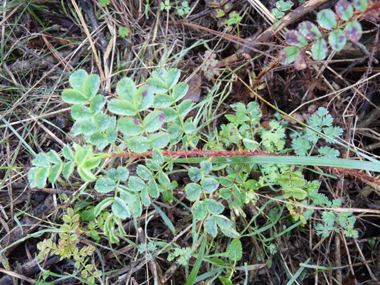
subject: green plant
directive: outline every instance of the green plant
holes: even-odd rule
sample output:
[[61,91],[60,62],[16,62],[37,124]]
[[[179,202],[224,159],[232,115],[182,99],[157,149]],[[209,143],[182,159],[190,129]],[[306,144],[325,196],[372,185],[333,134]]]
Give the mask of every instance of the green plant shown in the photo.
[[173,8],[175,8],[179,16],[183,16],[189,13],[191,9],[190,8],[187,1],[182,1],[179,5],[177,0],[175,2],[175,6],[173,6],[170,2],[170,0],[163,0],[165,1],[161,2],[160,8],[162,11],[164,10],[168,11]]
[[75,263],[75,268],[80,272],[82,277],[87,279],[89,282],[94,283],[95,279],[101,277],[101,272],[96,269],[93,264],[89,263],[89,257],[93,254],[95,247],[91,245],[85,246],[80,249],[78,247],[80,231],[79,218],[80,220],[79,214],[76,214],[73,209],[69,208],[67,210],[67,215],[63,216],[64,225],[63,223],[61,226],[62,233],[59,233],[60,241],[59,239],[58,245],[52,241],[54,239],[46,239],[38,244],[37,246],[40,251],[38,256],[42,260],[50,254],[60,255],[62,261],[63,258],[74,259]]
[[103,7],[105,7],[110,4],[110,0],[99,0],[99,4]]
[[[326,158],[310,157],[312,148],[318,147],[318,140],[324,140],[326,144],[335,143],[343,131],[332,126],[333,120],[326,109],[320,108],[308,121],[309,126],[294,134],[290,144],[285,141],[286,122],[282,122],[278,114],[270,123],[270,130],[261,126],[260,121],[262,115],[258,104],[252,101],[248,105],[238,103],[231,106],[233,111],[225,116],[228,122],[208,136],[200,133],[199,120],[187,115],[194,108],[192,100],[182,100],[188,90],[188,85],[180,81],[180,70],[157,69],[138,89],[131,78],[124,78],[117,83],[116,90],[118,97],[107,101],[105,97],[97,94],[100,83],[98,75],[88,75],[83,69],[75,72],[68,78],[72,89],[65,89],[62,93],[62,100],[73,105],[71,115],[75,122],[71,131],[76,135],[82,135],[84,145],[65,146],[62,150],[63,160],[57,152],[39,153],[32,162],[35,166],[28,172],[28,179],[31,187],[44,188],[47,182],[58,183],[62,175],[66,180],[74,178],[82,181],[99,193],[112,194],[97,204],[90,200],[76,206],[77,211],[82,210],[81,219],[90,222],[84,231],[96,240],[104,236],[113,244],[126,236],[122,223],[123,219],[141,217],[144,207],[150,207],[161,194],[165,201],[174,200],[173,190],[179,185],[170,179],[175,164],[188,174],[191,181],[184,189],[192,211],[193,221],[193,246],[189,249],[175,249],[169,258],[180,257],[178,262],[185,265],[191,254],[197,253],[197,261],[187,282],[194,280],[204,253],[206,240],[205,235],[200,235],[202,229],[212,237],[225,236],[233,238],[226,253],[220,253],[224,257],[228,257],[234,265],[241,257],[239,239],[248,228],[263,241],[264,254],[267,258],[276,251],[272,242],[273,238],[267,238],[261,233],[266,229],[273,228],[282,217],[285,206],[278,206],[277,211],[263,228],[257,228],[254,216],[244,230],[238,229],[235,217],[247,217],[243,209],[245,204],[255,204],[258,199],[257,190],[266,186],[282,193],[277,199],[284,200],[291,219],[295,226],[304,225],[311,216],[314,206],[330,208],[321,215],[326,227],[316,225],[317,233],[324,235],[333,230],[338,231],[340,226],[346,236],[357,236],[357,232],[353,229],[355,218],[351,213],[336,213],[330,207],[336,207],[340,203],[337,199],[330,202],[327,196],[319,192],[319,181],[307,181],[302,173],[303,165],[310,164],[376,170],[380,169],[378,162],[360,162],[337,159],[335,150],[319,148],[321,154],[328,154]],[[79,252],[76,245],[78,236],[79,215],[69,208],[62,227],[62,243],[57,246],[47,240],[40,246],[41,256],[51,251],[64,257],[78,259],[76,264],[90,272],[85,258],[94,251],[92,247]],[[154,253],[157,249],[156,244],[150,243],[139,247],[141,253],[147,250]],[[135,173],[131,173],[129,167],[136,159],[140,160]],[[258,181],[251,178],[253,171],[261,175]],[[107,168],[102,166],[105,160],[111,161]],[[364,176],[352,170],[349,174]],[[307,156],[290,156],[294,153]],[[193,165],[183,167],[187,162]]]
[[274,25],[276,25],[279,21],[279,19],[283,18],[285,14],[286,11],[290,10],[293,5],[294,5],[290,0],[286,1],[281,0],[277,2],[276,3],[276,8],[273,8],[272,10],[272,14],[275,18]]
[[207,50],[204,55],[204,63],[202,64],[201,69],[206,77],[207,78],[210,80],[214,78],[214,76],[218,76],[220,74],[219,69],[217,66],[218,62],[218,61],[216,58],[216,54],[209,50]]
[[286,37],[286,42],[290,45],[281,51],[280,56],[282,64],[286,65],[294,62],[296,69],[302,69],[306,68],[306,63],[305,59],[306,51],[310,48],[314,60],[323,60],[327,57],[328,48],[327,41],[333,50],[338,52],[342,50],[346,44],[348,40],[355,42],[359,41],[362,35],[362,27],[359,20],[369,15],[378,8],[379,4],[370,2],[366,0],[355,0],[351,3],[346,0],[339,0],[335,7],[335,13],[330,9],[321,10],[317,15],[317,22],[318,26],[309,21],[301,22],[298,26],[297,30],[290,30]]
[[127,38],[130,32],[128,28],[126,27],[119,27],[118,31],[120,36],[124,38]]

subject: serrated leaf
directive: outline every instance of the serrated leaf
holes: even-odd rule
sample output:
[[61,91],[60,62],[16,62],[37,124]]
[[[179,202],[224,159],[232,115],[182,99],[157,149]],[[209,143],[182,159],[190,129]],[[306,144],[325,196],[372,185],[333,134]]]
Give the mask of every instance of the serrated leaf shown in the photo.
[[203,201],[199,201],[195,203],[192,208],[193,217],[197,220],[202,220],[206,217],[207,213],[207,206],[205,202]]
[[147,159],[146,162],[146,166],[150,169],[154,171],[158,171],[160,170],[160,166],[152,160],[151,159]]
[[159,94],[164,93],[165,93],[169,90],[168,89],[165,83],[165,82],[160,79],[156,78],[150,78],[145,81],[150,85],[151,89],[152,87],[153,93]]
[[160,171],[158,177],[158,181],[159,181],[161,185],[169,186],[170,184],[170,180],[167,174],[162,171]]
[[189,177],[192,181],[196,182],[200,180],[202,177],[202,172],[199,168],[193,167],[191,167],[188,172]]
[[205,172],[207,174],[209,174],[212,170],[212,163],[209,161],[202,161],[200,164],[201,170]]
[[92,157],[94,158],[87,159],[83,162],[81,163],[81,167],[88,169],[92,169],[97,167],[100,163],[101,162],[101,158],[96,157]]
[[63,164],[62,175],[63,173],[64,178],[68,180],[72,173],[73,173],[75,165],[75,162],[68,162]]
[[186,122],[185,125],[185,130],[184,130],[186,134],[188,134],[192,133],[196,131],[197,126],[193,123]]
[[228,248],[227,253],[229,258],[234,261],[239,261],[242,257],[242,245],[239,239],[238,238],[234,238],[236,239],[232,240]]
[[238,238],[240,236],[238,232],[232,228],[224,229],[221,228],[221,231],[227,236],[233,238]]
[[166,86],[169,90],[173,88],[177,83],[180,77],[181,71],[177,69],[170,69],[167,73],[165,77],[165,82]]
[[128,179],[129,174],[129,170],[126,168],[121,166],[120,165],[117,169],[121,181],[124,182]]
[[94,215],[97,216],[101,213],[101,211],[109,206],[115,201],[114,198],[110,197],[111,198],[107,198],[99,202],[95,208],[94,209]]
[[306,198],[307,194],[307,192],[302,189],[297,187],[293,187],[292,189],[292,191],[293,189],[292,194],[295,199],[302,200]]
[[56,164],[61,164],[62,162],[62,161],[60,157],[57,152],[53,151],[55,150],[51,150],[47,153],[47,157],[49,161],[50,162]]
[[44,188],[46,184],[46,179],[48,178],[50,171],[50,167],[42,167],[40,168],[39,168],[34,177],[35,184],[40,188]]
[[124,134],[129,136],[133,136],[141,134],[144,130],[143,125],[142,127],[141,121],[137,118],[128,118],[124,117],[124,118],[119,119],[118,124],[119,130]]
[[106,193],[110,192],[114,190],[116,186],[116,183],[112,180],[108,178],[101,178],[96,182],[95,186],[95,190],[100,193]]
[[165,81],[165,77],[167,72],[164,68],[160,68],[158,69],[153,71],[152,73],[152,77],[155,78],[162,80],[163,82]]
[[90,105],[90,110],[94,113],[92,114],[96,114],[101,111],[104,106],[106,102],[105,97],[102,95],[97,95],[91,100]]
[[100,131],[104,131],[109,128],[109,126],[111,122],[111,117],[109,115],[101,114],[96,117],[96,121],[100,130]]
[[134,216],[137,217],[141,216],[142,212],[142,207],[140,199],[136,199],[131,203],[129,204],[130,208],[131,211]]
[[325,211],[322,215],[323,221],[325,222],[328,227],[332,227],[334,225],[335,221],[335,217],[336,217],[334,212],[332,211]]
[[352,2],[356,10],[360,11],[361,12],[365,12],[367,10],[368,6],[368,0],[355,0]]
[[163,109],[165,116],[165,122],[169,122],[172,121],[177,118],[177,112],[172,108],[166,107],[168,108],[163,108]]
[[139,112],[147,109],[152,106],[154,99],[154,97],[153,92],[151,88],[147,83],[139,88],[138,89],[135,94],[133,99],[133,103],[135,107]]
[[[114,143],[117,138],[118,132],[116,130],[112,129],[111,130],[110,128],[106,130],[107,142],[110,143]],[[99,147],[98,148],[99,150]]]
[[218,236],[217,235],[217,227],[216,218],[213,216],[209,216],[205,221],[205,222],[204,226],[206,231],[214,237]]
[[153,175],[152,173],[146,166],[142,165],[138,165],[137,169],[137,173],[141,178],[145,180],[149,180],[152,179]]
[[146,185],[144,181],[138,177],[134,176],[130,176],[128,182],[129,187],[135,191],[140,191],[145,188],[146,188]]
[[306,46],[308,43],[304,36],[298,31],[296,30],[290,30],[286,35],[286,41],[288,44],[296,46],[301,48]]
[[84,80],[83,85],[83,93],[86,97],[89,101],[90,100],[95,96],[98,91],[100,84],[100,79],[98,75],[96,74],[91,74]]
[[193,103],[192,100],[188,99],[186,100],[184,100],[178,107],[178,113],[181,118],[184,118],[188,113],[191,109]]
[[112,181],[117,182],[120,177],[120,175],[117,169],[113,168],[112,168],[108,170],[107,173],[107,177],[111,179]]
[[190,183],[186,185],[185,190],[186,193],[189,200],[191,201],[195,201],[201,193],[202,191],[201,186],[195,183]]
[[90,138],[89,142],[94,145],[98,145],[97,146],[104,142],[106,140],[106,136],[104,135],[100,132],[96,132],[90,136]]
[[77,90],[73,89],[65,89],[62,93],[62,100],[67,103],[72,104],[84,104],[88,102],[88,100],[83,93]]
[[312,53],[314,60],[323,60],[326,58],[328,49],[327,46],[326,40],[324,39],[318,39],[312,46]]
[[211,214],[218,215],[222,213],[224,209],[224,206],[220,203],[212,199],[207,199],[205,200],[208,209]]
[[182,127],[175,124],[172,124],[168,129],[169,134],[171,139],[175,139],[176,138],[181,134],[183,133],[183,129]]
[[149,194],[152,198],[158,198],[159,196],[160,191],[159,190],[158,186],[155,180],[154,179],[150,179],[148,183],[147,190]]
[[213,178],[206,178],[201,181],[202,189],[205,193],[211,193],[215,191],[219,186],[219,184],[217,180]]
[[333,11],[329,9],[323,9],[325,10],[321,10],[317,15],[317,21],[319,25],[320,26],[325,29],[332,29],[336,27],[337,25],[336,17]]
[[180,83],[174,87],[173,91],[172,96],[175,102],[177,102],[183,98],[187,93],[189,89],[189,85],[186,83],[182,82]]
[[351,19],[352,18],[354,9],[353,8],[351,4],[346,0],[339,0],[335,6],[336,14],[343,20],[347,21]]
[[39,169],[39,167],[34,167],[30,169],[28,173],[28,180],[31,188],[33,188],[37,186],[36,182],[35,181],[35,176]]
[[279,56],[281,64],[285,65],[289,65],[290,64],[295,60],[296,56],[300,49],[297,47],[293,46],[289,46],[285,48],[280,52]]
[[229,187],[233,185],[233,181],[230,179],[226,177],[219,177],[219,181],[222,186],[225,187]]
[[146,131],[148,132],[152,132],[156,131],[161,127],[164,122],[165,118],[165,116],[164,112],[160,111],[154,111],[145,117],[143,123],[144,126]]
[[152,155],[153,159],[158,165],[162,165],[164,162],[164,158],[162,154],[158,149],[154,149]]
[[134,94],[136,93],[137,89],[133,81],[129,78],[122,78],[118,83],[116,89],[116,91],[119,97],[132,103],[133,101]]
[[32,163],[36,166],[45,167],[49,167],[50,165],[47,155],[44,153],[40,153],[36,155],[36,156],[32,161]]
[[356,21],[352,21],[354,22],[349,22],[346,26],[344,31],[349,40],[354,41],[359,41],[362,35],[362,27],[360,23]]
[[216,221],[218,225],[221,229],[227,229],[231,227],[232,226],[232,222],[229,219],[224,216],[217,215],[219,216],[214,216],[216,217]]
[[108,104],[108,109],[113,113],[121,115],[130,116],[134,116],[136,113],[136,109],[134,105],[130,102],[126,100],[112,99]]
[[71,111],[71,115],[74,120],[81,121],[86,120],[92,117],[93,116],[92,112],[89,108],[82,105],[73,105]]
[[71,148],[66,145],[66,146],[63,147],[62,152],[63,156],[68,160],[74,160],[74,153]]
[[60,163],[55,165],[50,168],[50,171],[48,179],[49,179],[49,182],[54,183],[59,176],[62,170],[63,164],[64,163]]
[[341,51],[346,44],[347,40],[345,35],[341,29],[337,29],[330,33],[328,40],[331,47],[333,49],[338,52]]
[[80,125],[81,131],[83,134],[89,136],[95,133],[98,129],[97,125],[89,121],[82,121]]
[[171,97],[167,95],[163,94],[159,94],[154,97],[154,101],[153,105],[156,107],[163,108],[168,107],[173,104],[173,101]]
[[69,78],[69,82],[72,88],[79,91],[83,91],[83,83],[88,76],[87,72],[85,70],[81,69],[80,69],[71,74]]
[[150,141],[153,148],[155,148],[160,149],[165,147],[168,143],[170,139],[170,135],[164,132],[160,132],[160,133],[155,134],[150,137]]
[[141,195],[140,193],[141,200],[144,206],[149,207],[151,203],[150,198],[147,191],[147,190],[146,186],[143,190],[142,188]]
[[133,137],[127,140],[127,144],[128,146],[133,152],[142,153],[146,151],[150,148],[149,140],[145,137],[137,136],[139,137]]

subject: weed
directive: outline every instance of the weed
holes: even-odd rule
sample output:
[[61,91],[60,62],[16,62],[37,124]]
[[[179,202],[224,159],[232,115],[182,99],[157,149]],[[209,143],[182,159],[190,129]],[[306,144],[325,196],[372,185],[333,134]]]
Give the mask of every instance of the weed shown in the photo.
[[[68,78],[72,89],[65,89],[61,97],[66,103],[73,104],[71,115],[75,122],[72,130],[75,135],[82,135],[85,145],[66,146],[62,149],[63,161],[57,152],[39,153],[32,162],[36,166],[30,169],[28,176],[31,187],[44,188],[47,182],[56,183],[62,174],[66,180],[78,174],[84,183],[90,183],[98,193],[114,193],[94,206],[83,208],[82,218],[90,221],[87,233],[96,240],[100,239],[97,229],[112,243],[119,243],[120,238],[126,235],[122,225],[122,219],[141,217],[144,207],[150,207],[161,194],[166,201],[174,200],[173,190],[179,185],[169,177],[175,163],[197,163],[185,169],[191,181],[185,187],[185,192],[192,209],[194,245],[190,248],[176,248],[169,256],[170,260],[179,256],[179,264],[186,265],[192,254],[197,254],[197,261],[192,270],[196,271],[202,261],[206,240],[204,235],[198,236],[201,229],[214,238],[220,235],[233,238],[226,252],[221,254],[234,264],[242,258],[240,237],[245,233],[238,228],[234,219],[238,216],[245,217],[243,206],[249,203],[255,204],[259,197],[254,190],[267,186],[282,193],[278,199],[287,201],[286,207],[295,226],[306,224],[316,206],[327,208],[322,215],[323,223],[315,225],[318,234],[325,236],[332,231],[341,231],[348,237],[358,237],[357,232],[354,228],[355,218],[350,212],[336,212],[332,209],[341,206],[341,199],[329,201],[328,197],[319,192],[320,183],[316,181],[307,181],[303,175],[303,167],[294,164],[317,164],[322,161],[333,167],[341,165],[341,159],[334,158],[340,154],[329,145],[319,149],[320,154],[328,158],[309,157],[319,140],[325,140],[325,144],[333,144],[342,135],[342,130],[332,125],[333,119],[325,108],[321,108],[308,119],[309,127],[293,133],[290,146],[285,140],[286,122],[280,122],[280,115],[269,123],[270,130],[260,126],[261,111],[257,103],[251,102],[247,105],[240,103],[232,105],[233,114],[226,114],[227,124],[221,125],[208,142],[198,132],[198,126],[188,114],[193,108],[193,102],[189,99],[181,101],[188,91],[188,85],[180,81],[180,70],[157,69],[138,89],[130,77],[120,80],[116,87],[118,98],[107,101],[105,97],[97,94],[100,83],[98,75],[88,75],[83,69],[75,72]],[[98,276],[96,269],[88,265],[86,257],[94,252],[94,247],[88,246],[79,251],[77,247],[80,216],[69,208],[62,227],[61,240],[57,246],[50,240],[46,240],[39,246],[41,257],[51,252],[65,258],[75,258],[77,269],[81,268],[83,274]],[[266,257],[277,252],[271,238],[265,239],[261,232],[274,226],[281,217],[285,207],[279,207],[266,226],[260,229],[249,225],[256,222],[254,216],[246,229],[255,230],[262,239]],[[108,158],[115,159],[128,158],[127,162],[117,167],[103,168],[101,162]],[[131,175],[128,165],[138,158],[145,162],[137,166],[136,175]],[[157,252],[156,244],[149,244],[140,248],[140,252]],[[370,162],[361,165],[362,169],[378,170],[378,162]],[[257,180],[251,178],[251,172],[259,172],[262,176]],[[355,168],[356,162],[347,161],[345,167]],[[298,163],[302,156],[308,156],[306,162]],[[293,152],[298,156],[288,160]],[[281,163],[271,162],[280,157]],[[109,112],[118,116],[108,115],[105,106]],[[189,279],[193,281],[194,275],[190,274]],[[290,228],[284,230],[283,234],[289,232]]]
[[328,48],[327,41],[332,49],[338,52],[342,50],[346,44],[348,40],[355,42],[359,41],[362,35],[362,27],[358,20],[362,17],[365,17],[378,8],[378,3],[371,3],[366,0],[356,0],[351,3],[346,0],[339,0],[335,7],[335,13],[330,9],[321,10],[317,15],[317,22],[318,26],[309,21],[301,22],[298,26],[297,30],[292,30],[287,34],[286,41],[290,46],[281,51],[280,56],[282,64],[286,65],[294,62],[296,69],[302,69],[306,68],[306,64],[305,57],[306,51],[310,48],[314,60],[323,60],[327,57]]

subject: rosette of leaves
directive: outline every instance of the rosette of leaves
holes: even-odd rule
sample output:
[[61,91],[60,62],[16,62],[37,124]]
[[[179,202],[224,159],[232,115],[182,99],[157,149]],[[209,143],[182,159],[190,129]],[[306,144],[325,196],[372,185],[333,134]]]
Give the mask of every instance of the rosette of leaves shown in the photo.
[[[321,10],[317,15],[317,22],[318,26],[309,21],[301,22],[298,26],[297,30],[293,30],[289,31],[286,37],[286,42],[290,45],[281,51],[280,56],[282,65],[287,65],[294,62],[295,68],[300,70],[306,68],[305,51],[310,49],[314,60],[323,60],[327,57],[328,43],[332,49],[338,52],[342,50],[346,44],[348,40],[356,42],[359,41],[362,35],[362,27],[357,18],[368,10],[369,4],[367,0],[355,0],[351,3],[346,0],[339,0],[335,7],[335,13],[330,9]],[[355,8],[357,13],[353,13]],[[327,41],[325,39],[328,34]]]

